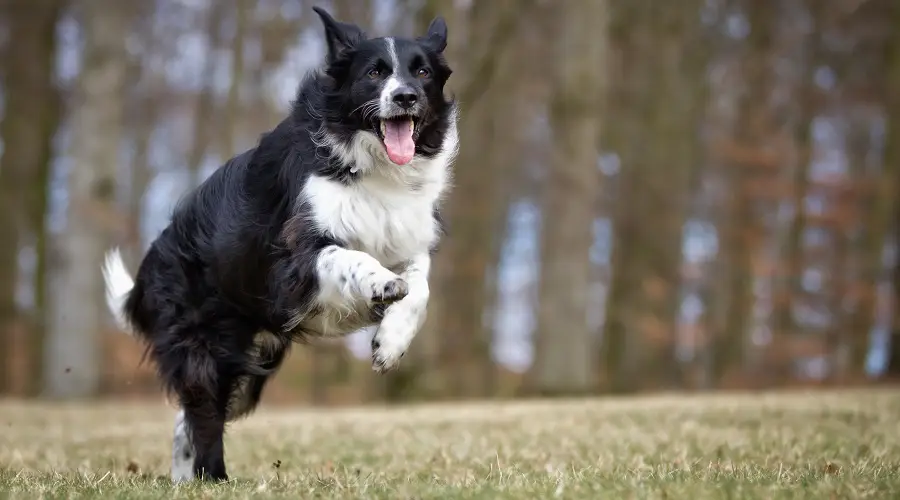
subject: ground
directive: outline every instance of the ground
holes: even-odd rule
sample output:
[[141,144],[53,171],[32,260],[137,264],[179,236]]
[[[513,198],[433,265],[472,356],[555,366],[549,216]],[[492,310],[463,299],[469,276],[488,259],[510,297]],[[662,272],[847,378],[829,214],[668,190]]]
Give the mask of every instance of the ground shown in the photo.
[[900,390],[694,396],[671,395],[631,398],[426,405],[397,408],[267,409],[232,425],[226,439],[226,456],[232,480],[226,484],[174,486],[167,480],[174,409],[161,405],[126,403],[66,404],[0,402],[0,497],[109,498],[443,498],[587,498],[898,498],[900,489]]

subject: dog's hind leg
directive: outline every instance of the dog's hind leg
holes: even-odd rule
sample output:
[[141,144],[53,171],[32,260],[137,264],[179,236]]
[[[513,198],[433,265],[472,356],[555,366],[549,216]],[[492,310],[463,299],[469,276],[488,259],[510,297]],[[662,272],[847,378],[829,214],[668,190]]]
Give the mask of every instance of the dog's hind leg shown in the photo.
[[[230,393],[233,389],[234,377],[226,359],[219,359],[204,342],[185,342],[189,335],[185,333],[178,337],[183,340],[173,348],[168,346],[163,356],[157,356],[159,371],[169,387],[177,394],[181,406],[180,419],[176,421],[173,455],[173,480],[183,480],[186,475],[183,471],[183,462],[187,461],[186,454],[192,454],[191,476],[207,480],[228,480],[225,466],[223,438]],[[220,345],[221,353],[215,351],[220,356],[227,355],[229,349]]]
[[227,393],[223,398],[220,392],[214,397],[198,394],[189,394],[181,396],[185,414],[185,421],[194,451],[193,472],[194,478],[217,481],[228,481],[224,457],[224,435],[226,419],[227,401]]
[[251,361],[261,370],[275,372],[285,357],[288,346],[281,342],[272,341],[270,333],[261,336],[258,348],[249,360],[242,360],[243,356],[234,354],[241,351],[236,348],[223,350],[232,354],[228,358],[216,359],[210,352],[195,344],[186,350],[170,351],[170,356],[163,358],[164,372],[174,375],[167,378],[180,397],[181,407],[176,417],[173,441],[171,476],[175,483],[196,479],[228,480],[224,458],[223,436],[226,422],[248,415],[258,404],[269,376],[242,372],[236,367],[247,365],[236,360]]
[[171,475],[173,482],[177,483],[191,481],[194,477],[194,459],[195,453],[190,438],[190,433],[185,420],[185,412],[181,408],[176,415],[175,422],[173,442]]
[[257,374],[246,374],[238,378],[231,395],[227,413],[227,421],[232,421],[248,415],[254,411],[258,405],[265,387],[270,378],[278,369],[285,358],[289,345],[284,341],[267,332],[261,332],[255,337],[256,348],[252,358],[255,365],[260,369],[270,373],[265,375]]

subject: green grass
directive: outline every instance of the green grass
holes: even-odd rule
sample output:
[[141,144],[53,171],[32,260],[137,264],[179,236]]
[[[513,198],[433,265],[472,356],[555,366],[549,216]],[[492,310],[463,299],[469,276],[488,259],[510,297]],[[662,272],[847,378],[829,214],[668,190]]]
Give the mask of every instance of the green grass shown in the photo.
[[701,396],[660,396],[639,398],[431,405],[398,408],[308,409],[264,409],[248,419],[233,424],[226,438],[226,457],[232,480],[223,484],[172,485],[167,478],[174,410],[163,406],[124,404],[59,405],[0,402],[0,497],[25,498],[393,498],[543,498],[900,498],[900,391],[870,391]]

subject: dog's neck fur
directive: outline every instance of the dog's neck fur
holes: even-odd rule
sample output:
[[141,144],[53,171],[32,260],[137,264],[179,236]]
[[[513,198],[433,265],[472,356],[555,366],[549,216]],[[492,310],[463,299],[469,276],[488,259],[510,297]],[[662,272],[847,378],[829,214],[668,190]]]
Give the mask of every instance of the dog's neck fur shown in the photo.
[[440,229],[434,218],[434,211],[447,191],[451,181],[450,166],[458,150],[457,114],[454,108],[440,152],[432,158],[417,156],[407,165],[397,165],[390,162],[379,139],[371,132],[359,131],[347,142],[341,141],[327,132],[319,134],[318,143],[330,152],[332,161],[338,161],[343,168],[352,170],[355,178],[349,182],[318,175],[311,175],[304,187],[304,198],[310,204],[312,223],[351,248],[367,252],[387,266],[395,266],[429,250],[437,241]]

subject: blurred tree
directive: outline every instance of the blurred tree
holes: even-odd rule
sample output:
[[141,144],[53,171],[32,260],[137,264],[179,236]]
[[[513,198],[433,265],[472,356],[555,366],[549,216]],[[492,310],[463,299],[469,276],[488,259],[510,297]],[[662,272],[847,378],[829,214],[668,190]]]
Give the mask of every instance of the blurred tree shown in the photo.
[[568,2],[559,6],[555,16],[559,22],[550,39],[555,40],[556,52],[553,56],[553,85],[549,105],[553,151],[552,164],[542,185],[541,258],[535,360],[531,375],[531,392],[543,394],[586,393],[594,389],[597,381],[594,363],[595,337],[587,322],[592,274],[590,252],[596,236],[593,228],[601,187],[598,141],[603,113],[602,107],[608,64],[606,31],[609,12],[607,1],[596,0],[583,4]]
[[[890,0],[818,1],[691,0],[683,4],[645,0],[610,0],[579,4],[527,1],[396,0],[392,28],[374,26],[382,13],[376,1],[332,0],[335,16],[364,25],[371,34],[421,34],[436,14],[447,18],[451,36],[446,54],[455,70],[447,91],[460,101],[460,150],[453,189],[443,208],[450,231],[433,263],[429,320],[396,373],[374,378],[364,363],[350,363],[343,344],[318,345],[295,357],[280,394],[326,403],[366,394],[378,399],[491,396],[521,385],[526,392],[554,394],[590,391],[595,384],[623,391],[688,385],[698,373],[703,386],[728,387],[760,379],[779,386],[813,373],[804,367],[838,367],[826,374],[861,375],[882,306],[877,289],[886,282],[884,259],[900,239],[900,58],[900,4]],[[128,249],[142,254],[139,231],[144,193],[156,172],[184,162],[195,184],[208,157],[234,155],[284,115],[278,77],[308,55],[295,53],[304,30],[321,35],[321,25],[303,0],[299,20],[291,0],[234,0],[202,3],[167,0],[138,4],[78,1],[86,44],[71,117],[72,145],[66,157],[70,219],[59,241],[61,273],[49,273],[61,295],[43,312],[44,252],[49,169],[61,106],[54,80],[54,28],[67,0],[41,0],[26,8],[0,1],[4,118],[0,128],[5,147],[0,171],[0,392],[13,358],[21,369],[23,346],[44,357],[30,366],[45,369],[48,396],[91,394],[101,385],[99,335],[103,319],[98,262],[107,246],[107,231],[126,221],[111,209],[116,148],[133,147],[131,174],[121,202],[128,206]],[[532,308],[537,320],[534,363],[524,382],[494,364],[495,343],[528,340],[494,337],[499,307],[513,301]],[[524,204],[541,210],[539,285],[522,279],[521,289],[497,291],[501,266],[524,244],[509,230]],[[682,248],[696,248],[685,222],[715,224],[718,254],[707,262],[686,262]],[[183,39],[208,36],[212,51],[188,61],[202,68],[201,85],[187,86],[172,70],[185,62]],[[17,255],[38,255],[36,311],[16,311],[15,285],[31,277],[31,268],[17,269]],[[585,329],[601,266],[608,288],[601,350]],[[894,314],[888,373],[900,379],[900,259],[893,268]],[[704,314],[698,324],[679,325],[679,308],[686,293],[700,295]],[[613,242],[600,241],[598,233],[598,215],[613,218]],[[598,143],[619,159],[595,171]],[[590,263],[607,244],[613,249],[609,264]],[[40,346],[42,319],[46,316],[49,343]],[[141,19],[138,30],[128,33],[126,19]],[[171,137],[187,122],[187,137]],[[822,278],[810,288],[805,276]],[[129,117],[118,127],[123,105]],[[17,350],[8,349],[12,330]]]
[[[249,26],[251,22],[252,9],[253,5],[251,0],[234,0],[233,8],[235,29],[232,37],[230,49],[231,63],[231,72],[228,90],[224,124],[225,129],[222,134],[220,159],[223,161],[238,152],[236,144],[237,124],[240,119],[242,84],[245,76],[246,66],[244,54]],[[287,45],[287,37],[283,43]]]
[[[813,121],[822,111],[822,97],[815,80],[816,71],[823,62],[823,37],[829,36],[822,19],[827,11],[824,3],[803,0],[796,3],[808,19],[808,25],[800,41],[801,49],[795,60],[795,64],[799,69],[799,79],[792,90],[794,101],[792,139],[795,159],[791,170],[793,174],[789,184],[791,215],[787,228],[786,242],[782,251],[780,268],[784,284],[781,292],[776,294],[773,306],[772,339],[769,345],[768,358],[757,367],[765,374],[765,382],[770,385],[780,383],[789,376],[791,346],[810,334],[797,319],[796,313],[799,308],[810,305],[813,297],[805,296],[801,283],[802,275],[813,263],[810,259],[803,239],[810,229],[831,232],[831,228],[814,228],[824,221],[809,217],[807,200],[816,188],[812,179],[815,143],[812,136]],[[822,299],[828,292],[823,289],[816,299]],[[750,107],[756,107],[757,103],[749,103]]]
[[[3,60],[2,84],[5,101],[5,110],[0,131],[4,145],[0,168],[0,347],[2,355],[12,355],[10,335],[15,324],[22,326],[17,313],[15,294],[18,277],[18,252],[24,247],[31,247],[37,260],[37,268],[34,276],[35,306],[27,330],[30,338],[29,353],[40,353],[43,335],[46,268],[46,215],[51,161],[53,157],[53,140],[59,124],[61,112],[60,97],[55,79],[56,45],[56,26],[65,4],[63,0],[42,0],[27,8],[4,5],[0,9],[8,27],[6,56]],[[0,358],[0,392],[9,389],[7,378],[13,360]],[[27,379],[37,382],[40,378],[39,356],[30,356],[32,373]]]
[[126,242],[122,245],[126,255],[126,264],[131,269],[137,269],[145,251],[142,234],[143,204],[145,194],[154,176],[154,172],[150,160],[151,139],[159,124],[160,117],[163,113],[165,97],[162,95],[165,88],[164,78],[159,69],[146,62],[154,58],[162,57],[166,41],[158,31],[158,6],[151,3],[145,3],[141,8],[138,25],[133,34],[140,48],[136,56],[130,59],[126,77],[127,94],[125,127],[129,134],[133,150],[128,188],[125,198],[125,208],[128,220],[121,236]]
[[[873,155],[873,140],[883,119],[889,113],[888,100],[894,91],[886,71],[890,70],[891,62],[885,57],[891,41],[892,22],[883,2],[870,2],[867,7],[881,7],[860,9],[852,26],[852,36],[863,41],[854,46],[859,48],[844,55],[847,64],[852,65],[854,81],[846,93],[852,95],[853,119],[848,128],[850,149],[853,153],[852,161],[855,201],[862,213],[856,222],[852,264],[853,276],[847,292],[852,310],[846,328],[848,336],[847,368],[857,377],[864,376],[872,332],[879,318],[878,303],[879,289],[885,278],[885,254],[891,239],[900,170],[898,162],[884,156],[885,151],[879,151],[880,156]],[[875,157],[880,159],[879,168],[872,168]],[[869,100],[874,100],[878,105],[872,106]],[[859,54],[864,50],[867,56]],[[875,89],[870,88],[875,81]]]
[[700,12],[701,0],[669,2],[616,0],[613,4],[613,31],[622,67],[609,120],[619,129],[611,146],[620,156],[622,165],[614,226],[612,277],[606,308],[604,336],[606,365],[610,388],[615,391],[629,391],[644,387],[667,386],[680,383],[679,367],[675,358],[677,319],[681,297],[682,241],[694,179],[703,163],[700,135],[702,121],[705,115],[707,52]]
[[758,153],[765,143],[770,119],[767,103],[773,84],[770,69],[778,11],[775,5],[765,2],[736,2],[746,15],[750,31],[745,41],[741,60],[742,86],[738,96],[733,137],[729,138],[725,160],[728,165],[725,186],[728,196],[724,197],[725,209],[719,217],[720,250],[717,256],[720,271],[714,304],[723,314],[717,324],[713,345],[713,379],[720,381],[727,372],[740,373],[743,366],[746,337],[750,330],[755,299],[753,288],[753,257],[761,245],[761,223],[755,213],[753,196],[747,187],[750,183],[752,167],[768,161],[767,155]]
[[223,24],[226,20],[229,12],[234,11],[236,6],[234,2],[221,1],[211,3],[206,8],[206,15],[204,31],[206,46],[203,57],[204,70],[201,76],[201,86],[195,99],[196,103],[193,115],[193,134],[187,158],[187,163],[190,179],[187,189],[192,189],[202,182],[202,169],[204,161],[210,149],[216,125],[221,123],[216,112],[214,86],[220,74],[216,70],[223,39]]
[[421,33],[434,14],[439,13],[452,19],[446,55],[455,72],[447,86],[455,95],[460,106],[460,152],[454,167],[454,187],[443,208],[442,214],[449,229],[434,260],[432,271],[432,295],[428,319],[421,339],[417,340],[413,360],[403,360],[409,370],[415,364],[431,367],[427,379],[420,382],[429,391],[439,391],[451,397],[472,397],[489,393],[493,367],[491,356],[491,329],[484,319],[493,306],[488,282],[498,257],[501,240],[498,236],[507,207],[507,185],[514,162],[495,163],[494,153],[508,147],[510,139],[515,140],[518,124],[507,119],[502,107],[511,102],[505,98],[515,95],[513,79],[522,66],[514,69],[507,65],[514,42],[518,42],[523,20],[529,18],[534,1],[500,0],[491,2],[476,2],[463,13],[455,13],[451,1],[438,11],[434,2],[427,2],[425,11],[419,17]]
[[886,13],[891,22],[890,38],[885,51],[885,62],[887,78],[885,82],[886,108],[888,123],[885,145],[884,164],[890,175],[888,177],[893,184],[889,192],[894,208],[894,216],[893,220],[894,268],[892,274],[892,287],[893,297],[890,347],[887,366],[887,376],[896,379],[900,378],[900,202],[897,198],[900,193],[900,137],[900,27],[900,6],[894,1],[890,12]]
[[[372,0],[332,0],[333,9],[332,13],[337,19],[355,23],[362,27],[370,36],[374,36],[373,31],[374,24]],[[411,9],[414,13],[416,9]]]
[[126,38],[132,21],[133,7],[130,3],[87,0],[80,3],[78,13],[82,23],[84,42],[81,57],[82,62],[75,89],[75,104],[71,117],[71,168],[68,174],[68,205],[66,225],[57,243],[61,263],[55,288],[53,313],[45,351],[45,395],[54,398],[73,398],[95,395],[100,388],[103,363],[100,336],[104,307],[103,281],[100,277],[100,269],[109,240],[111,214],[116,188],[115,176],[122,128],[127,64]]
[[892,28],[883,3],[874,2],[861,7],[849,14],[837,17],[832,36],[842,36],[855,42],[851,45],[842,47],[834,53],[836,74],[840,82],[834,97],[844,111],[846,123],[843,129],[848,167],[847,177],[841,182],[831,182],[829,188],[839,210],[833,218],[840,227],[835,237],[846,239],[844,260],[831,263],[840,286],[830,287],[833,292],[829,309],[835,315],[829,329],[830,355],[833,367],[830,382],[837,384],[864,378],[871,334],[878,317],[876,303],[879,286],[885,279],[885,243],[890,231],[897,179],[896,168],[885,164],[873,138],[877,136],[882,123],[885,103],[887,76],[884,72],[888,64],[883,56]]

